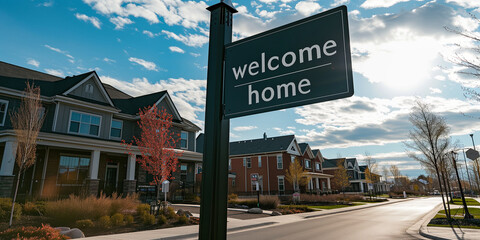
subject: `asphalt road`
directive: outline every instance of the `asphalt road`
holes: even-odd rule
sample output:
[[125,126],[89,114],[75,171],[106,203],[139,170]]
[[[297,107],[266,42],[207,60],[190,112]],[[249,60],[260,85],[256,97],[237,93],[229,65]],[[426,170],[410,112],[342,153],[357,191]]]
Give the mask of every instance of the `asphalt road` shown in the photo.
[[264,239],[299,239],[346,240],[350,239],[359,240],[386,239],[384,240],[399,239],[413,239],[405,231],[441,202],[441,198],[432,198],[418,199],[365,209],[308,219],[293,223],[278,225],[228,234],[228,239],[253,239],[257,240]]

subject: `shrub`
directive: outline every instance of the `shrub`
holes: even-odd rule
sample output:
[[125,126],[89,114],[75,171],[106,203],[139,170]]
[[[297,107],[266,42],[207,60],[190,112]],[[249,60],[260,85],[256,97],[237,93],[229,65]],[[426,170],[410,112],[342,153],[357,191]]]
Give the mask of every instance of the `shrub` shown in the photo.
[[166,223],[167,223],[167,218],[163,215],[158,215],[157,219],[157,223],[160,225],[162,225]]
[[278,196],[271,196],[267,195],[265,196],[261,196],[260,199],[260,207],[263,209],[276,209],[280,202]]
[[125,218],[126,223],[128,224],[132,224],[134,221],[134,217],[131,215],[126,215]]
[[94,225],[93,221],[89,219],[84,219],[86,220],[78,220],[75,222],[75,226],[80,229],[90,228],[94,226]]
[[124,217],[124,215],[120,213],[118,213],[114,214],[111,218],[111,224],[114,226],[118,226],[123,225]]
[[59,231],[56,230],[48,225],[42,225],[42,227],[31,227],[33,226],[23,227],[11,228],[4,231],[0,233],[0,239],[18,239],[47,240],[61,240],[68,239],[68,237],[61,235]]
[[167,211],[166,216],[167,218],[172,219],[178,217],[176,213],[175,214],[175,210],[171,207],[167,207]]
[[[12,200],[9,198],[0,198],[0,221],[5,222],[9,221],[10,217],[11,210],[12,206]],[[15,204],[13,216],[13,220],[14,218],[16,220],[20,218],[22,213],[21,205],[19,204]]]
[[184,215],[180,216],[179,215],[177,222],[179,224],[187,224],[189,221],[188,217],[187,217]]
[[155,224],[155,216],[151,214],[147,213],[142,216],[142,221],[144,225],[151,225]]
[[228,195],[228,200],[234,200],[238,199],[238,195],[234,193],[232,193]]
[[134,196],[129,196],[125,198],[114,196],[111,198],[101,194],[100,197],[90,196],[83,198],[71,195],[66,199],[46,203],[46,215],[52,218],[56,223],[67,224],[71,224],[80,219],[88,219],[97,220],[102,216],[114,214],[118,212],[122,213],[123,212],[134,211],[138,203]]
[[106,215],[101,217],[100,217],[98,221],[98,226],[104,228],[110,228],[111,226],[111,220],[110,216]]
[[245,205],[251,208],[253,207],[257,207],[257,199],[232,199],[234,200],[229,200],[228,203],[234,205]]
[[138,207],[136,208],[137,212],[138,215],[142,216],[147,213],[150,213],[150,205],[148,204],[141,204],[136,206]]
[[23,206],[22,211],[23,209],[23,214],[32,216],[36,216],[39,215],[39,211],[38,211],[35,203],[31,202],[26,202]]

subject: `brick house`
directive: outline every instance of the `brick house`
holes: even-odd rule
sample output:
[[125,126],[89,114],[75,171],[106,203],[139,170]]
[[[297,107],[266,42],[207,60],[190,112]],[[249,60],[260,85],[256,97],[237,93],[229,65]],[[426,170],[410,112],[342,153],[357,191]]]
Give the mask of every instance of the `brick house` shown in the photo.
[[[323,166],[322,166],[325,173],[329,174],[334,175],[336,170],[338,169],[338,163],[341,162],[347,171],[349,179],[350,185],[345,191],[354,192],[362,192],[366,191],[366,180],[362,178],[362,173],[360,169],[356,158],[337,158],[335,159],[324,159]],[[334,190],[340,191],[341,189],[334,188]]]
[[307,144],[298,144],[294,135],[281,136],[268,138],[265,133],[263,138],[233,142],[230,143],[230,156],[229,163],[230,177],[229,186],[230,192],[246,195],[252,194],[257,191],[256,184],[258,180],[259,190],[262,194],[290,194],[294,192],[293,184],[286,181],[286,171],[295,158],[298,158],[304,170],[308,171],[308,175],[313,179],[307,185],[301,188],[301,192],[314,192],[329,191],[329,184],[331,175],[324,174],[321,165],[323,159],[319,150],[312,151]]
[[175,151],[182,151],[183,155],[179,160],[178,171],[173,175],[177,178],[176,185],[184,191],[193,191],[195,169],[202,161],[202,155],[196,152],[195,137],[200,128],[188,120],[181,117],[167,91],[133,97],[107,84],[103,84],[95,71],[73,76],[62,78],[2,62],[0,62],[0,197],[11,197],[15,176],[18,171],[15,161],[16,146],[15,135],[10,120],[10,113],[19,108],[26,80],[41,88],[42,109],[45,119],[37,141],[38,147],[36,163],[26,171],[20,183],[19,194],[47,197],[77,193],[97,194],[101,191],[108,193],[131,193],[136,191],[138,186],[147,185],[151,178],[135,161],[140,152],[134,146],[133,155],[127,155],[125,149],[121,144],[122,138],[128,142],[141,132],[136,122],[139,120],[138,109],[156,104],[160,108],[165,108],[173,117],[173,131],[181,137]]

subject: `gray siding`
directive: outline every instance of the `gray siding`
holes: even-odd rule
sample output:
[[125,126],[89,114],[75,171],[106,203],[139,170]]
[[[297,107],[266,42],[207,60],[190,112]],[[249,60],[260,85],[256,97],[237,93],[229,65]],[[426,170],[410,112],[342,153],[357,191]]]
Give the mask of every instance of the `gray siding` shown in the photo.
[[[81,85],[76,88],[71,92],[68,94],[71,95],[77,96],[105,103],[108,103],[108,101],[102,93],[99,87],[96,82],[93,78],[91,78],[85,82]],[[90,93],[86,92],[86,86],[90,84],[93,88],[93,93]]]

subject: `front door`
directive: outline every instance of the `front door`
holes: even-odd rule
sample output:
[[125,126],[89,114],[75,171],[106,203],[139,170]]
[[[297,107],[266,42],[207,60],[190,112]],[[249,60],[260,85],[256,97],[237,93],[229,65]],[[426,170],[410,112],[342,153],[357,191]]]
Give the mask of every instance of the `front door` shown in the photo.
[[106,169],[105,182],[104,193],[108,196],[110,196],[112,193],[117,192],[117,178],[118,164],[116,164],[108,163]]

